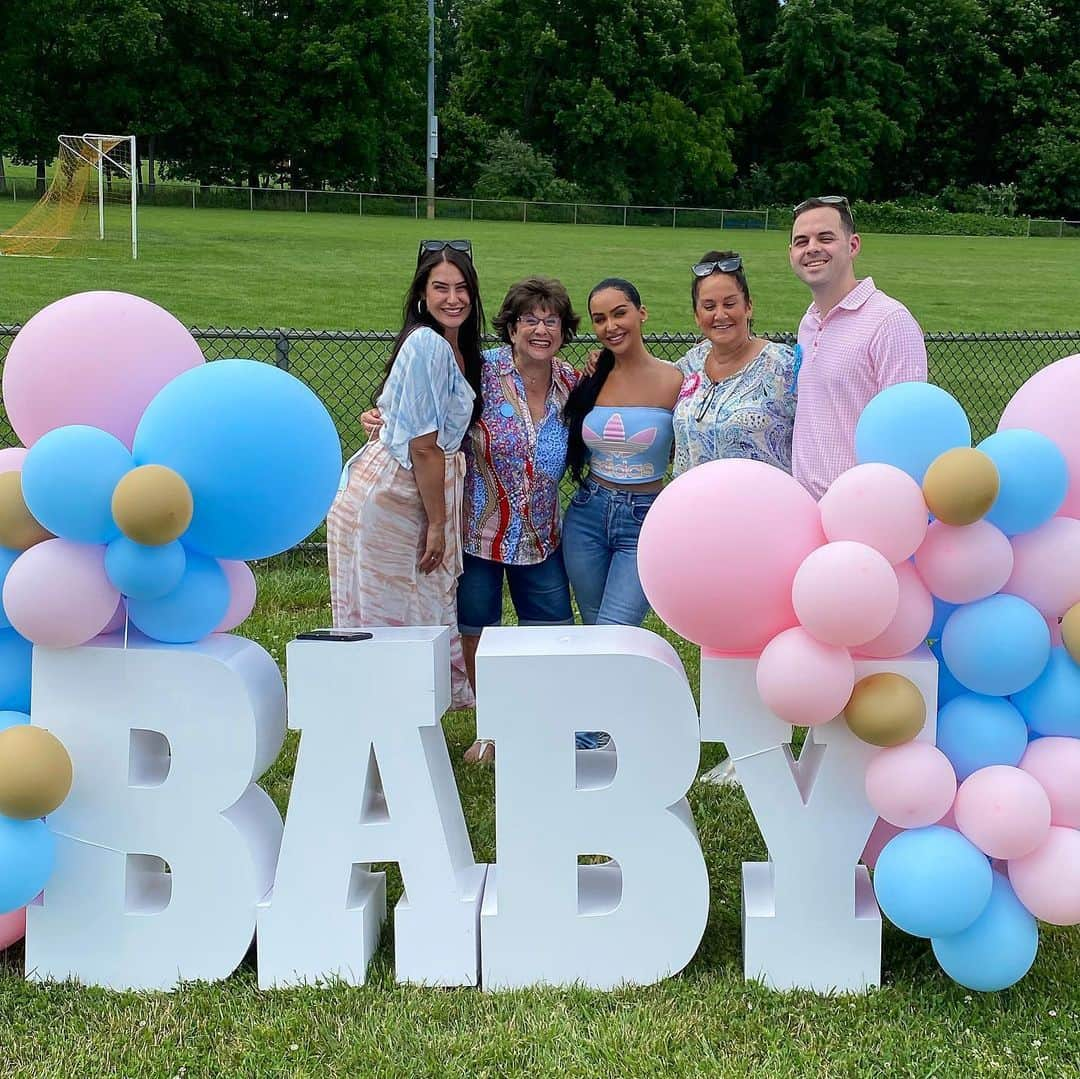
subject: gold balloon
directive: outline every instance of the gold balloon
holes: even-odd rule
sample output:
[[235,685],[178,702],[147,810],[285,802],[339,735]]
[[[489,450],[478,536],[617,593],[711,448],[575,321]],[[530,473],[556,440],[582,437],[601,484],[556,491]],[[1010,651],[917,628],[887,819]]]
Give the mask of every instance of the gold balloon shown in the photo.
[[941,454],[932,462],[923,479],[922,490],[929,510],[936,518],[949,525],[958,526],[969,525],[983,518],[997,498],[1000,482],[998,470],[991,458],[979,450],[971,448],[954,448]]
[[1063,617],[1060,625],[1063,644],[1074,662],[1080,664],[1080,603],[1077,603],[1068,610]]
[[912,740],[922,729],[926,720],[925,699],[912,681],[896,673],[880,673],[865,677],[857,682],[843,714],[852,732],[863,741],[882,747],[896,746]]
[[11,818],[28,820],[43,816],[55,810],[66,799],[72,784],[72,764],[65,747],[53,734],[41,728],[21,724],[0,731],[0,814]]
[[27,507],[22,493],[21,474],[16,471],[0,473],[0,546],[13,550],[25,550],[44,540],[54,538],[33,516]]
[[116,486],[112,498],[112,512],[115,522],[125,536],[137,543],[150,546],[159,546],[177,539],[189,526],[193,513],[193,499],[188,485],[177,472],[164,466],[151,464],[138,467],[125,474]]

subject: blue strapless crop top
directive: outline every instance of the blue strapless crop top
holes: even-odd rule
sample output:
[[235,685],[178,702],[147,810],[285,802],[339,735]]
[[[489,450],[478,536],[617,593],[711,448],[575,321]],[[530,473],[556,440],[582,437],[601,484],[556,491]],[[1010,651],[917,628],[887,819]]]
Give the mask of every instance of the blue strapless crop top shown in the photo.
[[672,411],[663,408],[650,406],[621,406],[615,407],[596,405],[584,418],[582,429],[583,439],[590,456],[590,471],[601,479],[620,484],[648,483],[663,478],[668,467],[673,439]]

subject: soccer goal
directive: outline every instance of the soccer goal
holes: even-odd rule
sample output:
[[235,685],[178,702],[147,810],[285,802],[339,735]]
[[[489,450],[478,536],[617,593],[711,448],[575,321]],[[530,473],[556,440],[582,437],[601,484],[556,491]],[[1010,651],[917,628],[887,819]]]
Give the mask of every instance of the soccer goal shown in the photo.
[[137,222],[138,180],[135,136],[88,133],[80,135],[60,135],[52,179],[46,193],[15,225],[0,234],[1,254],[46,257],[62,255],[87,255],[99,257],[130,252],[131,259],[138,258],[138,233]]

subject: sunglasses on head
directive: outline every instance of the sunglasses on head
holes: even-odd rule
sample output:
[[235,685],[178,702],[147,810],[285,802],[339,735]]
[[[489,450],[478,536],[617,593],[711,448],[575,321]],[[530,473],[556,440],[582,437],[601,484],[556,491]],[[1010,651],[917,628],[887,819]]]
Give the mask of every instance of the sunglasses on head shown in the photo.
[[850,205],[846,196],[838,195],[825,195],[804,200],[794,207],[793,212],[796,216],[813,205],[822,204],[830,206],[841,206],[847,209],[850,215]]
[[719,260],[702,262],[695,264],[691,267],[693,274],[699,278],[708,276],[715,272],[732,273],[739,271],[742,267],[742,259],[740,255],[735,255]]
[[446,241],[442,240],[422,240],[419,247],[418,260],[428,253],[437,253],[449,248],[453,250],[465,253],[471,260],[472,256],[472,249],[471,242],[465,238]]

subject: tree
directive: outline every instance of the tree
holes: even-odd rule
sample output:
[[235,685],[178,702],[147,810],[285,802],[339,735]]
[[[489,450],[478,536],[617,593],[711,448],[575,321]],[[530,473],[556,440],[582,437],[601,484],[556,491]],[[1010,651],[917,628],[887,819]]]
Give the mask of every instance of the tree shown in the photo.
[[994,154],[1000,179],[1018,181],[1023,209],[1032,213],[1073,214],[1080,212],[1080,182],[1077,177],[1077,137],[1080,132],[1080,75],[1077,58],[1080,54],[1080,0],[1025,0],[1024,4],[1002,0],[985,0],[994,44],[1003,73],[994,113]]
[[857,198],[873,197],[890,188],[898,154],[911,137],[919,111],[908,76],[895,58],[898,34],[887,25],[888,0],[789,0],[783,9],[767,55],[771,66],[763,90],[766,102],[761,121],[771,140],[765,160],[774,173],[780,192],[790,200],[836,190]]
[[155,0],[27,0],[16,4],[3,4],[0,16],[0,69],[5,72],[0,95],[0,147],[18,160],[39,163],[39,175],[44,176],[44,162],[56,156],[58,134],[108,130],[131,131],[140,113],[142,65],[149,58],[152,67],[161,17]]
[[997,174],[994,162],[996,140],[986,137],[989,117],[997,108],[1004,72],[992,44],[992,30],[982,0],[935,0],[931,4],[907,1],[894,4],[887,17],[898,36],[897,61],[903,68],[919,114],[917,124],[895,160],[895,184],[883,194],[899,191],[936,193],[950,186],[963,187],[993,181]]
[[589,0],[571,6],[562,0],[479,0],[463,9],[458,47],[463,67],[450,86],[456,116],[477,118],[491,130],[509,130],[553,161],[558,174],[596,197],[619,201],[712,201],[735,172],[731,156],[732,130],[741,117],[748,97],[729,0]]

